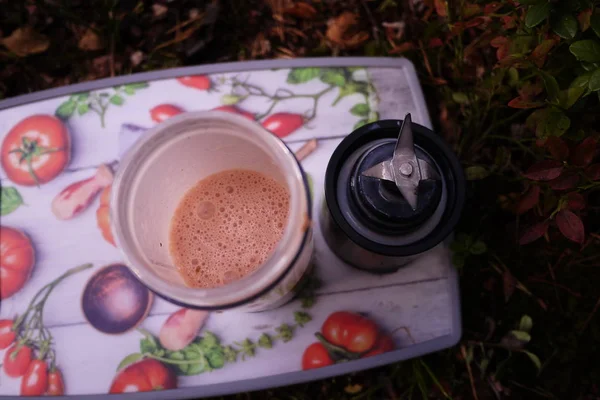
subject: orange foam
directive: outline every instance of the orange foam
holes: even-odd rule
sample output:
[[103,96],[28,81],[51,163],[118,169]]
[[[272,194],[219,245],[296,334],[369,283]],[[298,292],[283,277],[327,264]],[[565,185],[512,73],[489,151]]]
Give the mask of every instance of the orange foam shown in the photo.
[[201,180],[184,195],[179,204],[171,221],[169,251],[174,262],[188,286],[207,288],[220,286],[243,277],[255,271],[269,256],[282,236],[289,212],[289,191],[271,178],[260,173],[248,170],[234,169],[218,173]]

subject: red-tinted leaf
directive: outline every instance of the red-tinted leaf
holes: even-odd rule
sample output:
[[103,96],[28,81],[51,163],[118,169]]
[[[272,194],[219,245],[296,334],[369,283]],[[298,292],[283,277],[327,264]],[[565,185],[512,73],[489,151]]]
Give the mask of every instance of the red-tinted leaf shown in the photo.
[[586,205],[586,202],[584,198],[580,193],[576,192],[572,192],[567,195],[567,207],[572,210],[581,210],[585,209]]
[[466,28],[471,28],[479,26],[483,24],[486,20],[484,17],[476,17],[466,22],[466,25],[465,23]]
[[539,203],[540,191],[540,187],[536,185],[532,186],[520,200],[516,207],[515,211],[517,215],[521,215],[534,207]]
[[565,209],[560,211],[556,216],[556,222],[559,229],[562,234],[568,239],[577,243],[583,244],[585,239],[585,235],[584,226],[580,218],[570,210]]
[[484,8],[484,14],[486,15],[494,13],[503,6],[502,5],[502,4],[498,2],[494,2],[487,4]]
[[525,100],[520,96],[511,100],[508,104],[508,106],[512,108],[523,109],[529,109],[536,108],[540,107],[544,105],[544,103],[539,101],[533,101]]
[[543,90],[543,87],[540,81],[533,83],[528,81],[521,86],[518,90],[520,97],[527,100],[540,94]]
[[503,289],[505,301],[507,303],[514,292],[516,288],[516,280],[513,275],[512,275],[508,269],[506,269],[503,274]]
[[565,173],[558,177],[548,182],[548,183],[553,190],[566,190],[574,188],[578,183],[580,178],[577,174],[571,173]]
[[590,26],[590,21],[592,13],[592,9],[588,9],[583,11],[577,16],[582,32],[585,32]]
[[547,55],[554,45],[556,41],[552,40],[545,40],[538,44],[531,54],[530,59],[540,68],[543,66],[546,60]]
[[594,181],[599,180],[600,180],[600,164],[593,164],[586,168],[585,173],[588,178]]
[[447,5],[445,0],[434,0],[434,3],[437,14],[442,17],[446,17],[447,15]]
[[490,41],[490,45],[495,48],[499,48],[508,43],[508,39],[506,37],[502,36],[497,36],[499,37],[496,37]]
[[441,39],[439,38],[432,38],[429,42],[429,48],[435,48],[443,46],[443,43]]
[[535,164],[531,167],[528,170],[524,175],[526,177],[532,180],[541,181],[548,181],[556,178],[560,176],[562,172],[563,168],[563,164],[561,162],[553,160],[546,160]]
[[461,33],[465,30],[465,23],[460,21],[456,22],[452,25],[451,30],[452,35],[457,35]]
[[594,138],[588,137],[574,149],[570,159],[573,164],[579,166],[584,166],[588,165],[592,162],[596,152],[597,142]]
[[538,239],[546,234],[549,226],[549,224],[547,221],[543,221],[532,226],[526,230],[521,237],[519,241],[519,245],[524,245],[532,242]]
[[550,137],[546,140],[545,145],[548,151],[552,156],[555,159],[559,161],[564,161],[568,159],[569,153],[569,149],[566,143],[563,139],[556,137]]
[[516,27],[516,17],[513,15],[502,16],[503,28],[506,30],[512,29]]

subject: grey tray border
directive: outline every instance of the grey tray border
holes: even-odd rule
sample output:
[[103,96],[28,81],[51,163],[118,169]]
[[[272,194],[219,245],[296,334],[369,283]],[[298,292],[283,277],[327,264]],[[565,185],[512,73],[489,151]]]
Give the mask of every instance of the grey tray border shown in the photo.
[[[453,311],[452,329],[450,334],[408,347],[388,352],[378,356],[312,370],[287,373],[237,381],[174,389],[156,392],[148,392],[110,395],[110,398],[130,400],[163,399],[176,399],[200,397],[219,396],[242,392],[278,387],[307,382],[378,367],[445,349],[456,345],[460,340],[462,333],[458,275],[455,269],[451,269],[448,277],[450,297]],[[387,68],[405,68],[409,74],[408,80],[415,106],[424,118],[423,125],[432,127],[421,87],[418,81],[416,71],[412,62],[404,58],[370,57],[345,57],[343,58],[309,58],[286,60],[269,60],[223,63],[179,68],[134,74],[71,85],[15,97],[0,101],[0,110],[79,92],[101,89],[105,87],[126,84],[141,81],[150,81],[171,78],[183,75],[235,72],[276,68],[315,67],[338,67],[357,66]],[[79,398],[94,399],[105,399],[107,394],[94,394],[90,395],[78,395]],[[0,396],[4,398],[22,399],[20,396]],[[73,396],[61,396],[58,398],[73,398]],[[410,74],[415,78],[410,80]]]

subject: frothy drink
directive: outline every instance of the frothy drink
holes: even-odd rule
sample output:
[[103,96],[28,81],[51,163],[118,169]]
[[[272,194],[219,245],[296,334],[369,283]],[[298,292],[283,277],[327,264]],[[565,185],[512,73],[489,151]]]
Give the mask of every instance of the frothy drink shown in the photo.
[[201,180],[184,195],[179,204],[171,221],[169,250],[174,263],[189,286],[206,288],[217,287],[241,278],[253,272],[266,260],[281,238],[287,221],[289,210],[289,193],[286,187],[258,172],[247,170],[235,169],[218,173]]

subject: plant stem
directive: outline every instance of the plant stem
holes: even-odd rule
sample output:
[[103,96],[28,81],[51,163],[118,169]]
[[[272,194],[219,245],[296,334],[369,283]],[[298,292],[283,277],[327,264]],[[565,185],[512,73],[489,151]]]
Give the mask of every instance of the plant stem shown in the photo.
[[184,365],[197,364],[201,361],[203,362],[205,361],[201,358],[197,360],[174,360],[154,355],[150,353],[144,353],[143,356],[146,356],[168,364]]

